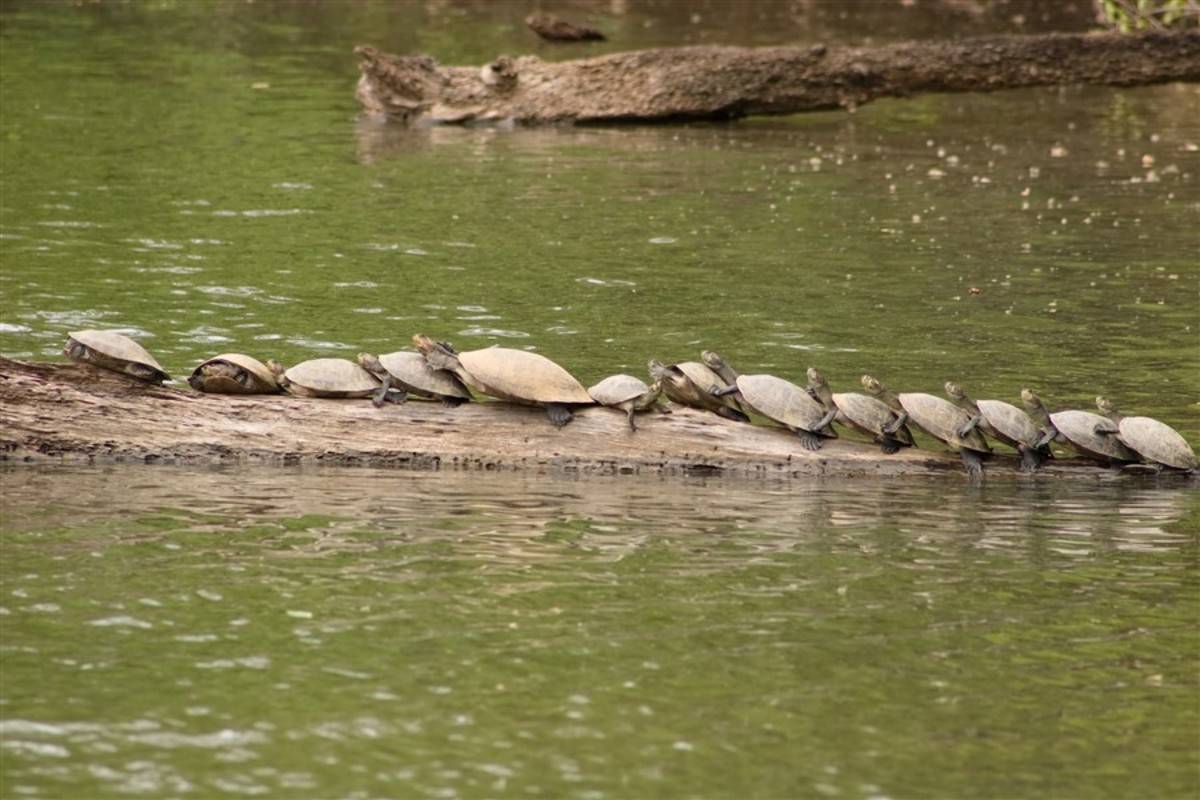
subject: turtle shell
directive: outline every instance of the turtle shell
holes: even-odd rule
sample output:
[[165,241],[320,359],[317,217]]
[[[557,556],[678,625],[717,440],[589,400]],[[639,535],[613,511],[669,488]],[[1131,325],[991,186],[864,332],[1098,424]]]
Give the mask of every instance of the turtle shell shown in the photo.
[[643,381],[633,376],[626,374],[619,374],[607,377],[587,390],[592,399],[599,404],[607,406],[613,406],[634,400],[650,391],[650,387]]
[[902,393],[897,396],[901,405],[908,414],[911,421],[931,435],[955,449],[967,449],[980,452],[990,453],[991,449],[983,435],[977,429],[973,430],[964,438],[959,438],[958,431],[972,419],[966,412],[943,398],[924,393]]
[[341,397],[364,397],[379,389],[381,383],[375,376],[353,361],[339,358],[320,358],[302,362],[287,369],[285,375],[287,380],[300,389],[297,393],[318,396]]
[[827,414],[823,406],[811,397],[805,389],[784,379],[769,375],[742,375],[737,378],[737,386],[744,400],[761,414],[791,428],[817,433],[835,439],[837,435],[829,427],[817,432],[816,426]]
[[485,392],[506,400],[529,403],[592,404],[593,400],[584,387],[566,370],[546,357],[533,352],[498,347],[457,354],[460,364]]
[[1120,441],[1148,461],[1183,470],[1195,470],[1199,466],[1196,455],[1182,435],[1169,426],[1151,417],[1124,417],[1119,424]]
[[[279,392],[279,387],[274,375],[268,367],[256,358],[244,354],[234,353],[225,353],[209,359],[195,368],[188,382],[203,391],[213,393],[232,393],[236,394],[257,393],[270,393]],[[247,389],[243,384],[231,379],[219,377],[203,377],[203,367],[220,362],[226,362],[242,369],[249,373],[254,379],[256,386],[253,390]],[[198,379],[195,384],[191,379]]]
[[[883,428],[895,420],[896,415],[888,405],[873,397],[859,393],[834,393],[831,398],[838,409],[838,421],[846,423],[863,433],[872,436],[883,436]],[[911,434],[907,434],[907,429],[903,427],[894,434],[897,440],[908,444],[912,443]]]
[[386,371],[407,387],[432,396],[471,399],[470,392],[454,374],[447,371],[431,368],[420,353],[412,351],[399,351],[378,356],[379,360]]
[[981,400],[976,401],[984,422],[988,427],[988,432],[1007,445],[1018,448],[1022,446],[1033,447],[1041,437],[1037,427],[1026,413],[1014,405],[1003,401],[993,400]]
[[1066,441],[1082,454],[1107,461],[1139,461],[1138,455],[1120,441],[1117,435],[1102,435],[1095,432],[1096,428],[1119,433],[1118,425],[1106,417],[1094,413],[1077,410],[1069,410],[1050,414],[1051,423],[1061,436]]
[[673,366],[677,369],[695,385],[705,397],[712,397],[715,406],[724,406],[741,412],[741,407],[734,395],[715,396],[711,394],[712,389],[726,389],[728,385],[719,374],[701,362],[689,361],[677,363]]
[[153,356],[137,342],[131,338],[115,331],[97,330],[85,330],[68,333],[70,338],[102,356],[116,363],[119,371],[120,364],[127,363],[141,364],[160,372],[163,380],[169,380],[169,376]]

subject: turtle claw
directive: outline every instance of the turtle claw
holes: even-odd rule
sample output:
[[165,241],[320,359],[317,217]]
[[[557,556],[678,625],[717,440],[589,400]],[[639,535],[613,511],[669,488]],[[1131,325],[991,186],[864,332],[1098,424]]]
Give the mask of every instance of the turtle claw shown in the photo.
[[573,420],[573,415],[569,409],[565,406],[556,404],[547,404],[545,407],[549,418],[552,424],[557,428],[561,428]]
[[888,456],[894,454],[900,450],[900,445],[898,441],[890,437],[884,437],[880,443],[881,451]]
[[797,434],[804,449],[814,452],[822,448],[821,437],[818,436],[808,431],[797,431]]

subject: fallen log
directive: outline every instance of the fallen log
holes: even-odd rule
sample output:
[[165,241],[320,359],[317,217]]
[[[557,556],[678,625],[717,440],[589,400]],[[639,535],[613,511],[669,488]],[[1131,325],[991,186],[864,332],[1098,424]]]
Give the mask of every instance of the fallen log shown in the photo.
[[366,112],[411,122],[453,123],[514,121],[519,123],[663,121],[736,118],[754,114],[780,114],[855,107],[881,97],[901,97],[923,92],[983,91],[1058,84],[1134,85],[1200,80],[1200,30],[1136,34],[1052,34],[893,44],[874,48],[780,47],[750,48],[701,46],[626,52],[573,61],[547,62],[534,56],[502,57],[483,67],[446,67],[424,55],[392,56],[366,45],[358,47],[361,75],[355,94]]
[[[637,433],[630,432],[623,412],[598,407],[580,410],[572,423],[559,431],[550,425],[543,410],[493,402],[473,403],[452,409],[420,400],[378,409],[366,400],[327,400],[276,395],[244,396],[209,395],[139,382],[122,375],[76,364],[27,363],[0,357],[0,461],[318,464],[490,470],[535,469],[607,474],[728,474],[757,477],[946,475],[963,473],[959,458],[941,448],[911,449],[884,456],[875,445],[844,438],[828,442],[818,453],[802,450],[796,436],[780,428],[731,422],[711,414],[678,407],[669,415],[641,414]],[[1060,459],[1044,467],[1035,479],[1062,477],[1113,479],[1118,473],[1078,459]],[[988,478],[1017,478],[1018,458],[997,454],[987,465]]]

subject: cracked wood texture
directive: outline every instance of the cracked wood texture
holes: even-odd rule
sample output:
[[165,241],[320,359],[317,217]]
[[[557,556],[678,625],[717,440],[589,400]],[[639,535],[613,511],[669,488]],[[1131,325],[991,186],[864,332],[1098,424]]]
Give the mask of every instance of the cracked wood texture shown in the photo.
[[1052,34],[893,44],[870,48],[828,48],[821,46],[748,48],[705,46],[644,50],[562,62],[546,62],[534,56],[502,57],[483,67],[447,67],[424,55],[392,56],[366,45],[358,47],[361,76],[355,94],[366,112],[414,122],[455,123],[511,121],[526,124],[566,122],[588,123],[736,118],[753,114],[782,114],[857,106],[881,97],[901,97],[924,92],[964,92],[1065,84],[1133,85],[1200,80],[1200,30],[1135,34]]
[[[845,438],[829,442],[816,454],[802,449],[796,436],[781,428],[731,422],[711,414],[676,407],[671,415],[639,414],[639,432],[629,432],[624,413],[600,407],[580,410],[573,422],[559,431],[552,427],[543,410],[492,402],[473,403],[453,409],[420,400],[376,409],[368,400],[329,400],[282,396],[222,396],[149,385],[85,365],[20,362],[0,357],[0,460],[10,462],[155,462],[185,464],[253,463],[284,464],[302,463],[425,468],[562,470],[601,474],[730,474],[749,477],[941,475],[963,473],[958,457],[942,449],[908,449],[887,457],[874,445]],[[1116,473],[1081,460],[1059,460],[1045,467],[1035,479],[1067,476],[1111,479]],[[1017,458],[998,454],[986,466],[990,478],[1017,478]]]

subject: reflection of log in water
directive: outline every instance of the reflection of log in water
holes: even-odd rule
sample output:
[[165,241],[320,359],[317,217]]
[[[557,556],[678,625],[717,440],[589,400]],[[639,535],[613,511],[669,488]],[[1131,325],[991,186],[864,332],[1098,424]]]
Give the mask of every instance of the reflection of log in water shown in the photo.
[[627,52],[567,62],[546,62],[534,56],[502,57],[483,67],[445,67],[427,56],[393,56],[366,45],[358,48],[361,75],[356,94],[365,111],[415,121],[450,123],[511,120],[526,123],[728,119],[754,114],[779,114],[857,106],[881,97],[900,97],[922,92],[990,91],[999,89],[1064,84],[1138,85],[1200,79],[1200,31],[1134,34],[1063,34],[895,44],[872,48],[781,47],[749,48],[703,46]]
[[[829,441],[818,453],[804,451],[795,436],[779,428],[732,423],[710,414],[681,409],[668,416],[644,415],[638,433],[629,433],[624,413],[602,408],[582,410],[571,425],[556,431],[541,409],[482,402],[454,409],[417,401],[378,409],[366,401],[317,400],[282,396],[239,397],[208,395],[139,383],[120,375],[73,364],[31,364],[0,358],[0,457],[7,460],[134,461],[184,463],[307,463],[469,469],[548,469],[594,473],[735,474],[758,477],[808,475],[928,475],[962,471],[957,457],[941,449],[908,450],[884,457],[874,445],[846,440]],[[1043,470],[1045,475],[1097,478],[1114,473],[1081,461],[1058,461]],[[988,470],[991,476],[1017,476],[1015,457],[997,455]]]

